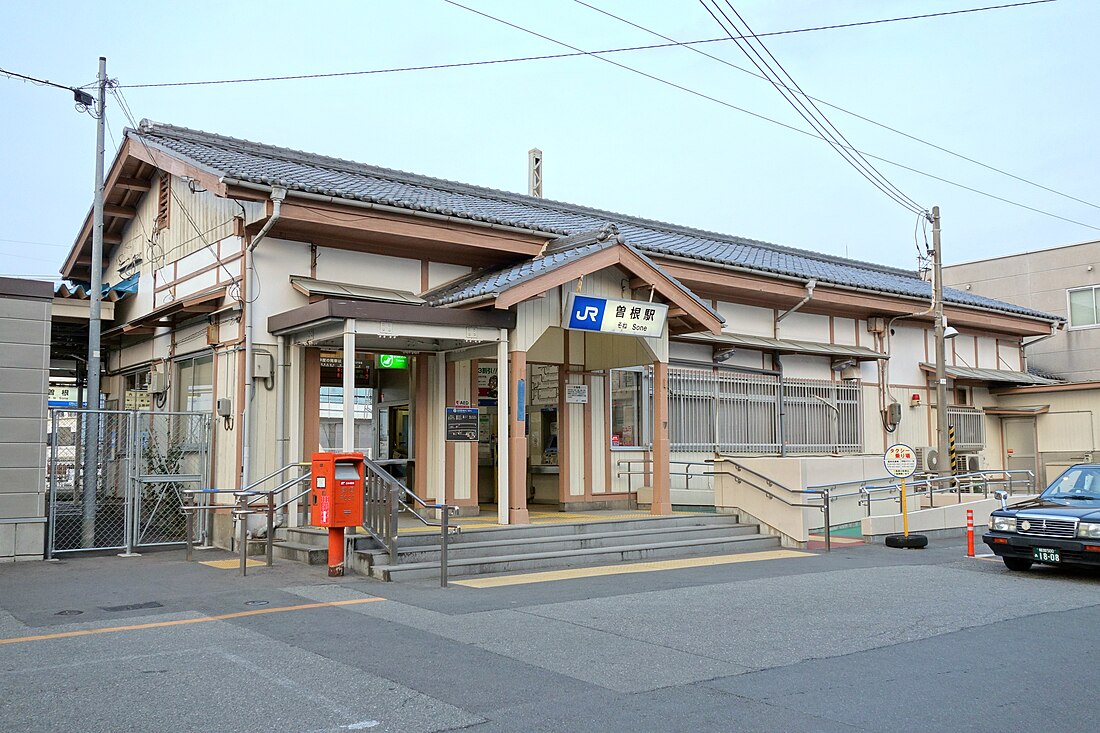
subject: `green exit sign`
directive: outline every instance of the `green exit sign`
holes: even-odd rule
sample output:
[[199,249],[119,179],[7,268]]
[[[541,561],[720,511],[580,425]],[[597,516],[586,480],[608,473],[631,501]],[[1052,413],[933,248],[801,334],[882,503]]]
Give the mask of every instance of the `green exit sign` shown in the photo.
[[377,358],[378,369],[408,369],[409,357],[406,355],[380,354]]

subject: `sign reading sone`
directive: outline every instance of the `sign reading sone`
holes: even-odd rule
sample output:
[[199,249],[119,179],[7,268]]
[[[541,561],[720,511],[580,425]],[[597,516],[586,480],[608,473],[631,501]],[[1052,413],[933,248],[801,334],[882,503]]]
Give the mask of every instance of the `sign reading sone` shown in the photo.
[[647,337],[659,337],[663,334],[668,312],[668,305],[658,303],[600,298],[570,293],[567,303],[567,316],[566,329],[583,330]]

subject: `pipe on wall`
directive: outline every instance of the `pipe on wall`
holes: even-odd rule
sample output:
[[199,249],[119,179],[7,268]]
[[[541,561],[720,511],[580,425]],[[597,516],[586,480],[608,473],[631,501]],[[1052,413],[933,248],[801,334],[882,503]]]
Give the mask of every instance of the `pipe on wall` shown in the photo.
[[245,283],[244,294],[246,301],[242,305],[246,310],[246,325],[244,357],[245,365],[245,379],[248,385],[242,413],[242,463],[241,467],[242,487],[247,486],[251,478],[251,467],[250,450],[252,434],[251,406],[255,396],[255,383],[253,375],[254,313],[255,299],[253,295],[254,269],[254,250],[278,221],[281,214],[281,206],[287,192],[285,188],[274,187],[270,190],[273,209],[271,216],[247,247],[247,260],[244,264],[244,275]]

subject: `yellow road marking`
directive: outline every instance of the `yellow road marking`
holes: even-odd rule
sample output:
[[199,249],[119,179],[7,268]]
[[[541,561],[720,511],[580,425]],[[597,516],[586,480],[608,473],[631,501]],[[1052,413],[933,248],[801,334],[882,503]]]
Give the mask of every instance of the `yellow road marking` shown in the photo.
[[[239,559],[226,559],[222,560],[202,561],[199,564],[220,569],[232,569],[239,568],[240,564]],[[247,559],[247,567],[261,566],[265,565],[265,562],[253,559]]]
[[635,563],[628,564],[549,571],[506,576],[451,581],[452,584],[475,588],[487,588],[612,575],[640,573],[674,569],[692,568],[737,563],[800,557],[815,557],[813,553],[802,552],[790,550],[775,550],[759,552],[718,556]]
[[265,614],[367,603],[385,600],[379,597],[367,597],[365,598],[325,602],[319,602],[289,606],[266,608],[198,618],[99,628],[22,637],[0,639],[0,645],[109,633],[167,627],[231,619]]

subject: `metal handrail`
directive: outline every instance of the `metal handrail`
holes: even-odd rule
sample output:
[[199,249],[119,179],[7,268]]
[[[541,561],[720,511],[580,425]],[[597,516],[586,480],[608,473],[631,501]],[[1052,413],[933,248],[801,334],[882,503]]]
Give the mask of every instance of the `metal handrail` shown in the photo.
[[[1007,486],[1009,495],[1014,493],[1016,482],[1011,475],[1006,478],[990,479],[989,474],[1026,474],[1025,493],[1030,493],[1033,488],[1034,473],[1025,469],[1016,469],[1011,471],[982,471],[952,476],[925,479],[907,484],[907,488],[914,488],[913,495],[928,494],[930,503],[935,506],[932,498],[935,494],[954,493],[958,496],[957,503],[962,503],[963,487],[968,488],[974,493],[973,489],[979,487],[982,494],[988,499],[992,486]],[[839,497],[860,495],[859,504],[867,507],[867,515],[871,516],[872,502],[891,500],[900,501],[900,480],[886,485],[865,484],[858,492],[849,492]],[[976,478],[980,480],[975,483],[963,483],[963,480]],[[935,487],[938,482],[947,482],[946,485]],[[875,496],[875,494],[887,494],[887,496]]]
[[[627,493],[633,493],[631,475],[647,475],[653,472],[649,470],[643,470],[637,471],[631,470],[631,466],[636,463],[645,464],[652,463],[652,459],[616,459],[616,466],[626,465],[627,470],[618,470],[615,478],[627,477]],[[670,461],[669,466],[685,466],[689,467],[687,471],[670,471],[669,476],[685,476],[685,489],[690,489],[690,479],[695,478],[700,478],[706,475],[705,473],[692,473],[690,467],[704,465],[698,462],[686,461]]]
[[[300,492],[277,506],[274,498],[292,487],[310,479],[312,471],[306,471],[297,477],[293,477],[272,488],[263,490],[257,488],[271,479],[284,474],[292,468],[312,466],[308,463],[296,462],[286,465],[240,489],[199,489],[183,490],[183,494],[190,496],[211,496],[221,494],[232,494],[237,502],[230,513],[239,520],[240,575],[247,575],[247,522],[244,517],[264,511],[266,515],[265,550],[266,566],[273,567],[275,513],[309,493],[310,489]],[[215,511],[228,505],[207,504],[203,505],[185,505],[181,508],[186,516],[186,559],[191,562],[193,555],[194,512],[199,511]],[[252,508],[258,506],[262,499],[263,505],[261,509]]]
[[[364,499],[364,529],[389,552],[391,564],[397,565],[398,513],[402,511],[408,512],[426,526],[440,527],[440,587],[448,587],[448,539],[450,534],[460,532],[462,527],[449,525],[449,518],[458,511],[458,506],[442,503],[428,503],[390,473],[383,470],[380,464],[364,456],[364,464],[369,474]],[[416,506],[439,511],[439,522],[429,519],[416,510]]]
[[[826,488],[833,490],[848,486],[855,486],[862,487],[882,481],[893,482],[895,477],[891,476],[883,476],[870,479],[856,479],[848,481],[826,483],[806,486],[811,489],[821,489]],[[1034,484],[1034,475],[1032,471],[1024,469],[1013,469],[1011,470],[987,470],[953,475],[953,479],[961,479],[976,476],[987,477],[991,474],[1011,475],[1016,474],[1027,474],[1029,486]],[[833,499],[859,495],[859,490],[853,492],[839,493],[832,493]],[[908,487],[918,482],[907,482]]]
[[831,552],[830,500],[828,489],[793,489],[773,480],[766,476],[744,466],[729,458],[707,459],[707,464],[728,463],[735,467],[738,472],[745,472],[766,483],[767,487],[774,487],[795,495],[815,495],[821,497],[821,504],[789,501],[779,494],[772,491],[768,488],[759,485],[733,472],[716,470],[707,473],[711,475],[730,475],[737,483],[742,483],[763,493],[771,499],[775,499],[790,507],[813,508],[821,509],[823,515],[826,552]]

